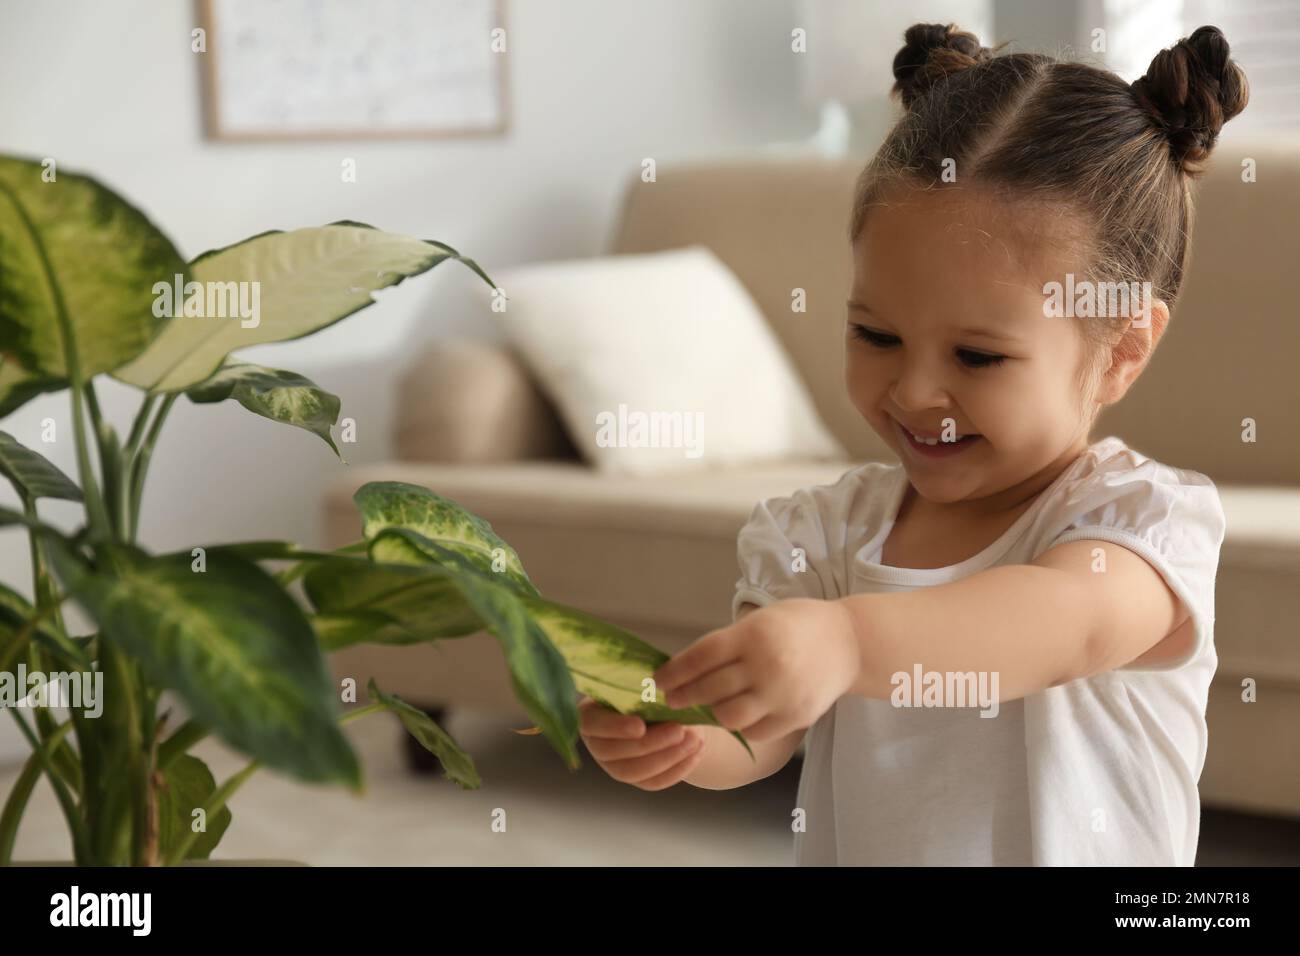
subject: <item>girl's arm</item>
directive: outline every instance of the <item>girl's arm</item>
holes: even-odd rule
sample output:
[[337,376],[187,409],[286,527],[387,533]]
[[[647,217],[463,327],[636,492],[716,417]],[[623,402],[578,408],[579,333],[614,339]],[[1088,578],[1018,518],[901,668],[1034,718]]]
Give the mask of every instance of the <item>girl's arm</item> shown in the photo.
[[[999,700],[1013,700],[1054,686],[1115,668],[1140,658],[1147,664],[1173,658],[1190,648],[1194,636],[1187,612],[1157,571],[1134,552],[1108,541],[1079,540],[1051,549],[1030,564],[996,567],[949,584],[902,592],[851,596],[839,599],[857,656],[857,675],[850,692],[872,698],[889,699],[895,673],[913,674],[914,666],[939,673],[998,672]],[[1096,548],[1104,552],[1104,562],[1093,555]]]
[[785,736],[763,741],[748,741],[755,756],[752,760],[741,744],[724,728],[694,724],[690,729],[704,739],[704,751],[699,763],[683,780],[699,789],[722,790],[738,788],[768,777],[785,767],[804,738],[807,729],[799,729]]
[[742,730],[750,743],[779,743],[772,753],[784,762],[789,741],[820,718],[846,693],[890,700],[896,675],[939,673],[944,691],[970,684],[947,679],[949,675],[986,673],[996,701],[1012,700],[1138,660],[1153,664],[1179,657],[1193,645],[1193,623],[1161,576],[1143,558],[1121,546],[1098,540],[1082,540],[1055,547],[1030,564],[992,568],[957,582],[909,591],[850,596],[833,600],[794,598],[778,601],[700,639],[657,669],[654,676],[670,707],[710,706],[723,727]]

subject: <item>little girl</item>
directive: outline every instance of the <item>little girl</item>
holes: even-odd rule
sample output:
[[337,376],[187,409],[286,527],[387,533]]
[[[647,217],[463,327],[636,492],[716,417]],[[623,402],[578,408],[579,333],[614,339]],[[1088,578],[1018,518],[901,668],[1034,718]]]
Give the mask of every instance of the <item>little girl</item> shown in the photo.
[[[1145,367],[1170,320],[1187,259],[1192,213],[1188,188],[1226,121],[1247,103],[1247,85],[1220,30],[1205,26],[1154,58],[1146,75],[1130,86],[1112,73],[1035,54],[996,55],[950,25],[916,24],[893,63],[905,113],[859,179],[851,225],[856,277],[847,307],[846,384],[855,407],[902,461],[857,466],[835,482],[759,503],[741,532],[733,624],[706,635],[654,674],[670,706],[710,705],[723,728],[646,723],[583,700],[583,736],[594,757],[614,778],[651,791],[686,782],[712,790],[740,786],[783,768],[808,733],[793,822],[797,862],[812,865],[1193,865],[1199,830],[1198,782],[1206,752],[1205,702],[1217,661],[1213,645],[1214,585],[1225,521],[1215,486],[1206,476],[1153,461],[1115,437],[1090,440],[1099,409],[1120,400]],[[1061,288],[1071,289],[1082,308],[1059,310]],[[743,731],[758,759],[754,763],[727,730]]]

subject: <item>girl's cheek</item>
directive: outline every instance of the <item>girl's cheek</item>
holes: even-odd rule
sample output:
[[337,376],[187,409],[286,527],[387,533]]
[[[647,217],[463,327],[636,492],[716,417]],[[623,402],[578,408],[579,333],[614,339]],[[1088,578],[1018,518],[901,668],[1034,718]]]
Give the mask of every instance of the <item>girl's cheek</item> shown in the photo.
[[849,396],[856,409],[865,416],[871,414],[874,406],[879,404],[878,397],[879,385],[878,376],[873,375],[865,362],[850,356],[847,363],[845,381]]

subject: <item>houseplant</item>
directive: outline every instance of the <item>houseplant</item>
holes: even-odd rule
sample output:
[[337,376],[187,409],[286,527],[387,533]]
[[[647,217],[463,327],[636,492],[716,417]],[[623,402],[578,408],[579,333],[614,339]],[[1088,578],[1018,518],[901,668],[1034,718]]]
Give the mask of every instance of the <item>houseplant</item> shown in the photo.
[[[30,792],[43,774],[59,800],[77,864],[171,864],[208,857],[230,822],[229,798],[262,765],[308,781],[361,787],[361,768],[338,724],[369,713],[387,710],[441,760],[446,775],[466,789],[480,784],[473,762],[429,716],[371,684],[368,703],[338,716],[346,691],[332,685],[323,654],[359,641],[405,644],[488,633],[501,643],[517,697],[568,767],[577,768],[578,693],[651,720],[717,724],[707,708],[669,709],[648,677],[666,656],[620,628],[541,597],[512,548],[481,519],[425,488],[392,482],[370,483],[357,492],[362,538],[334,552],[311,551],[288,542],[202,543],[172,554],[151,554],[136,541],[150,459],[169,411],[182,394],[197,404],[233,400],[257,415],[313,432],[331,446],[340,400],[299,374],[240,362],[231,353],[246,346],[303,337],[371,305],[374,292],[454,259],[492,285],[484,270],[449,246],[346,221],[315,228],[266,232],[184,262],[171,241],[128,202],[93,179],[26,159],[0,156],[0,420],[41,392],[68,390],[78,479],[0,431],[0,472],[16,489],[22,509],[0,508],[0,523],[26,530],[33,568],[32,600],[0,583],[0,689],[16,687],[32,717],[7,707],[33,751],[0,809],[0,864],[8,864]],[[141,390],[140,407],[124,440],[100,409],[94,379],[104,374]],[[250,765],[220,786],[190,748],[211,733],[250,757]],[[67,533],[41,520],[41,498],[79,502],[84,523]],[[58,674],[60,695],[100,687],[96,708],[72,706],[62,723],[50,712]],[[80,606],[97,629],[83,636],[69,633],[62,610],[68,600]],[[165,691],[183,703],[189,719],[174,720]]]

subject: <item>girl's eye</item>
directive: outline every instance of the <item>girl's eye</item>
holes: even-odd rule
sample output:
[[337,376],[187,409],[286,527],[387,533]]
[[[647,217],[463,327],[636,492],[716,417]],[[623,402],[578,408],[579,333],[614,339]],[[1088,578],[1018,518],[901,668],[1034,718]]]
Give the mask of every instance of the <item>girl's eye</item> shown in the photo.
[[899,343],[899,339],[895,336],[889,335],[871,330],[859,324],[851,324],[853,337],[884,349]]
[[[878,348],[890,348],[900,343],[899,337],[872,330],[854,322],[851,326],[853,336]],[[983,368],[1002,364],[1006,357],[1001,355],[979,352],[967,349],[956,349],[957,355],[964,364],[972,368]]]
[[966,349],[957,349],[958,355],[964,363],[973,368],[981,368],[998,365],[1005,361],[1005,356],[988,353],[977,352]]

